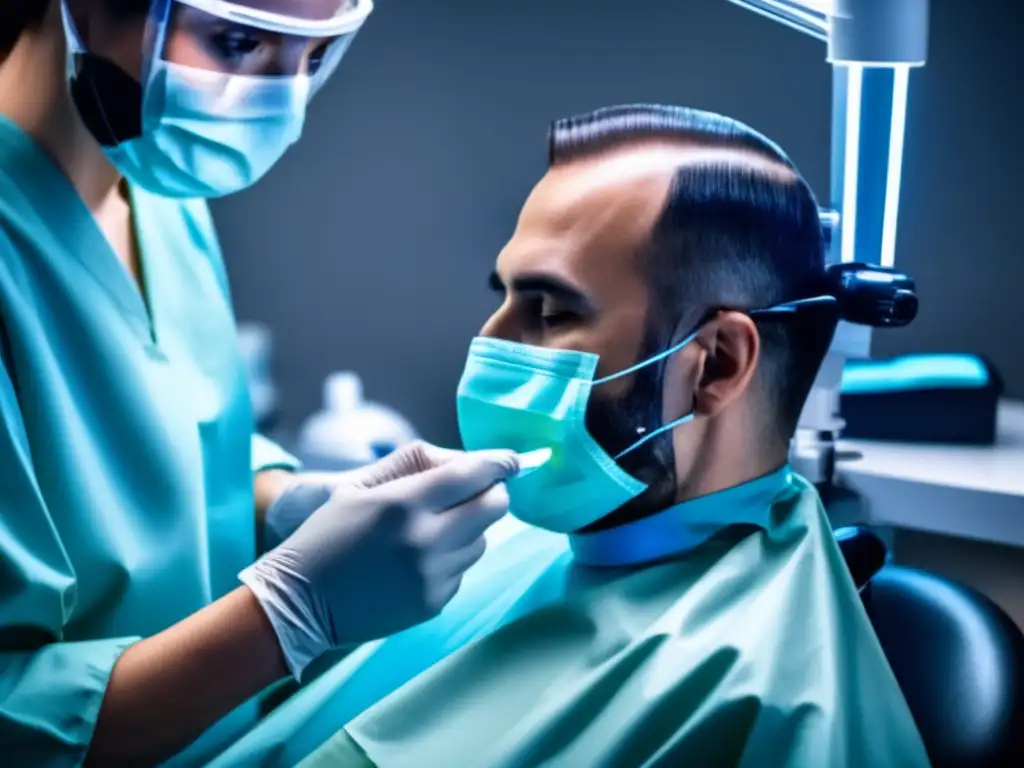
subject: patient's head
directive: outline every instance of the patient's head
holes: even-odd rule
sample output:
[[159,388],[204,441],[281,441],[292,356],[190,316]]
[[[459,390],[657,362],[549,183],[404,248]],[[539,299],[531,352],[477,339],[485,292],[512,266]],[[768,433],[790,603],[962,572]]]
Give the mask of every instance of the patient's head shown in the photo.
[[480,333],[537,346],[588,351],[600,355],[597,378],[622,371],[698,331],[695,341],[667,359],[595,388],[587,412],[587,428],[608,453],[616,455],[646,433],[693,410],[693,420],[648,442],[620,460],[621,467],[650,485],[646,493],[601,523],[606,525],[756,477],[781,465],[822,353],[821,345],[798,343],[793,321],[776,315],[754,321],[744,311],[816,295],[823,271],[824,247],[817,206],[810,189],[780,149],[747,126],[719,115],[674,107],[626,105],[556,122],[550,132],[550,168],[524,204],[514,235],[499,255],[492,282],[505,299]]

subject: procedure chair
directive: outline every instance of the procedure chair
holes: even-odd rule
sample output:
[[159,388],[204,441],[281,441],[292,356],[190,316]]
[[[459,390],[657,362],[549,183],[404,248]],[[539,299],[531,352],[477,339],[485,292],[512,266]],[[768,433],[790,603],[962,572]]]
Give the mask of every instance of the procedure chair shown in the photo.
[[883,540],[867,528],[857,526],[837,528],[834,532],[835,537],[852,578],[858,590],[863,590],[874,576],[885,567],[889,551]]
[[979,592],[936,575],[898,566],[885,565],[887,551],[883,540],[864,527],[836,529],[835,535],[885,653],[912,712],[935,768],[950,766],[1024,766],[1024,635],[997,605]]
[[934,766],[941,768],[948,766],[1024,766],[1024,635],[1001,609],[981,593],[940,576],[913,569],[889,565],[873,577],[862,595],[869,616],[916,722]]

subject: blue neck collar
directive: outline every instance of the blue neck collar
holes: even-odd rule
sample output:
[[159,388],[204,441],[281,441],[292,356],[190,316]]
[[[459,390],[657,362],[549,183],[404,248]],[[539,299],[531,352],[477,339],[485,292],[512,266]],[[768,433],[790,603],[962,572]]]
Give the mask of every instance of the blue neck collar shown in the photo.
[[663,559],[692,550],[723,528],[737,524],[749,524],[768,529],[771,504],[791,481],[791,468],[786,465],[774,472],[738,486],[678,504],[654,515],[610,529],[587,533],[570,533],[569,540],[576,562],[583,565],[613,567],[635,566]]

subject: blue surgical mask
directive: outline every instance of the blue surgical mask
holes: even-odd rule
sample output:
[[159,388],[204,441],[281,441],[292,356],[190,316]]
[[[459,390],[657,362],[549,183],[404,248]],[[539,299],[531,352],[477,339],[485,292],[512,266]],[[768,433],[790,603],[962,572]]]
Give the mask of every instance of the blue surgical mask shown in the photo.
[[695,338],[696,332],[666,350],[617,374],[594,380],[599,355],[576,351],[541,348],[498,339],[478,338],[472,342],[457,396],[458,423],[464,447],[469,450],[504,448],[523,453],[548,447],[552,456],[542,466],[508,481],[512,514],[530,525],[566,534],[587,527],[643,493],[647,486],[619,467],[616,461],[661,434],[693,419],[692,412],[648,432],[615,456],[608,454],[586,429],[587,406],[594,387],[639,371],[681,350]]
[[215,198],[246,189],[261,179],[302,135],[309,93],[309,79],[304,76],[261,77],[229,75],[186,67],[154,58],[143,96],[142,132],[138,138],[104,149],[109,159],[128,181],[162,196],[181,198]]

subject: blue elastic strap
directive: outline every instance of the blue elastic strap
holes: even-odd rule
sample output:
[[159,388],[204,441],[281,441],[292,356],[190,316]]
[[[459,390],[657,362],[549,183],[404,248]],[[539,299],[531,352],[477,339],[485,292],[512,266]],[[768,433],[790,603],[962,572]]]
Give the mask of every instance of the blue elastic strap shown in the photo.
[[[700,326],[681,341],[658,354],[617,373],[595,380],[592,386],[597,386],[638,371],[647,366],[671,356],[692,342],[698,334]],[[747,311],[748,316],[754,319],[758,317],[772,315],[795,314],[803,307],[836,302],[833,296],[820,296],[785,303],[766,308]],[[689,413],[654,430],[615,456],[616,461],[657,436],[695,418],[695,410],[691,410]]]

